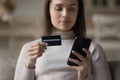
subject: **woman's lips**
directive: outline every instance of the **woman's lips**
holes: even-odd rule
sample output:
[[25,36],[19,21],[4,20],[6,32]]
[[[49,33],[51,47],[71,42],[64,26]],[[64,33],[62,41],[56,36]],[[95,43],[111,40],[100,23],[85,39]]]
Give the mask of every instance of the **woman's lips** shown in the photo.
[[62,21],[59,22],[66,23],[70,23],[72,21],[66,20]]

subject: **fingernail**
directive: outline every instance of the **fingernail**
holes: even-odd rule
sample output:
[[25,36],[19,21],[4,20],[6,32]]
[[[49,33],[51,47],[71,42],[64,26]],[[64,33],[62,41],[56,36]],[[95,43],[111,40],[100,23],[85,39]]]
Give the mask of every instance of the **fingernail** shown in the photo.
[[86,48],[82,48],[83,52],[85,49]]
[[76,51],[72,50],[72,54],[73,53]]
[[47,46],[49,44],[45,42],[42,42],[44,43],[42,44]]

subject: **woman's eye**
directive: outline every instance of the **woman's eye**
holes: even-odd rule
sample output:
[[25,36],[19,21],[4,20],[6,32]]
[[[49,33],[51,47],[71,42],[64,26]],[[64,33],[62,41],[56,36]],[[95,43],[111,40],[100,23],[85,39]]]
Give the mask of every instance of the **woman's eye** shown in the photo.
[[57,11],[61,11],[62,9],[62,7],[57,7],[55,8]]
[[77,8],[70,7],[69,10],[71,11],[75,11],[76,9]]

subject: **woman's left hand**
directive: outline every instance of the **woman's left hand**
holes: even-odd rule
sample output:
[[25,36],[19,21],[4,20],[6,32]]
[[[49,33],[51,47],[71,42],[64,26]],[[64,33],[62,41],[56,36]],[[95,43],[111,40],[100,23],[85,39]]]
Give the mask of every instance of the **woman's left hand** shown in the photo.
[[[90,55],[90,51],[88,49],[83,48],[83,51],[86,53],[86,57],[82,56],[81,54],[75,51],[72,51],[72,52],[74,55],[77,56],[80,60],[72,59],[72,58],[70,58],[68,59],[70,62],[72,62],[78,65],[78,66],[70,66],[70,68],[74,69],[78,71],[78,80],[85,80],[91,71],[91,55]],[[80,61],[81,60],[81,61]]]

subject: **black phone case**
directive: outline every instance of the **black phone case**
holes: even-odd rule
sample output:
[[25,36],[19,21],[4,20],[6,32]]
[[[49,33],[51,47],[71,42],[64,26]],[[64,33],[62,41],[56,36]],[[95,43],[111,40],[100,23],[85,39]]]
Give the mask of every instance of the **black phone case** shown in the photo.
[[[75,59],[82,61],[79,59],[79,58],[72,54],[72,50],[76,51],[85,57],[86,57],[86,54],[83,50],[83,48],[89,49],[90,43],[91,43],[91,39],[87,38],[84,38],[76,37],[71,50],[70,55],[69,57]],[[78,66],[78,65],[72,62],[68,61],[67,64],[71,66]]]

